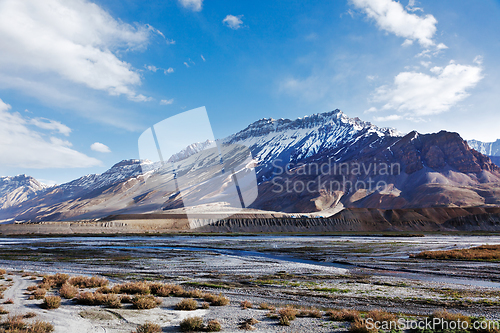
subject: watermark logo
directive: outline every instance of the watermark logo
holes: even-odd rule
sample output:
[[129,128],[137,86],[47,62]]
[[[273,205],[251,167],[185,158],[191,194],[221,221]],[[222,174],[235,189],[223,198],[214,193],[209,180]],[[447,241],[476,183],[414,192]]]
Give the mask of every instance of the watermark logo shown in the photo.
[[215,139],[205,107],[200,107],[163,120],[142,133],[138,141],[140,159],[147,162],[142,164],[144,177],[146,184],[146,193],[138,198],[137,202],[153,211],[161,209],[166,210],[183,206],[191,227],[197,227],[226,218],[249,206],[257,198],[258,190],[253,158],[249,149],[244,145],[224,143]]

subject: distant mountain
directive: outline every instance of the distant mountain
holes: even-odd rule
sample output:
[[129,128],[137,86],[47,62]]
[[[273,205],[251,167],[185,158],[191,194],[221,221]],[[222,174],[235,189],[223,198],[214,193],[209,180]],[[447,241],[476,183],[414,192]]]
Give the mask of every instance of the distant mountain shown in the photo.
[[[414,132],[403,135],[393,129],[381,128],[357,118],[350,118],[338,110],[292,120],[284,119],[260,119],[241,131],[221,140],[219,144],[243,145],[249,148],[256,166],[259,195],[251,208],[274,211],[307,213],[331,209],[339,206],[381,209],[392,209],[426,207],[454,207],[500,205],[500,168],[481,152],[472,149],[458,134],[444,131],[432,134],[421,134]],[[224,201],[220,194],[221,184],[208,193],[199,185],[206,182],[206,172],[200,167],[219,160],[217,149],[208,149],[215,143],[208,142],[194,143],[169,159],[176,164],[176,176],[183,176],[190,181],[180,185],[171,172],[154,163],[136,160],[121,161],[101,175],[88,175],[68,183],[34,192],[22,200],[10,203],[0,208],[0,219],[15,219],[21,221],[66,220],[102,218],[109,215],[155,213],[182,207],[178,186],[187,186],[183,199],[203,206],[206,198],[217,197]],[[234,160],[227,162],[237,167],[237,151]],[[13,195],[7,188],[3,193]]]
[[492,156],[500,156],[500,139],[499,139],[494,142],[483,142],[475,140],[471,140],[467,141],[467,142],[471,148],[485,155]]
[[29,176],[23,175],[19,175],[14,177],[0,177],[0,209],[4,209],[14,205],[17,205],[31,198],[45,190],[48,186]]
[[500,166],[500,139],[499,139],[494,142],[483,142],[475,140],[471,140],[467,141],[470,147],[485,155],[489,156],[493,163],[494,163],[499,166]]

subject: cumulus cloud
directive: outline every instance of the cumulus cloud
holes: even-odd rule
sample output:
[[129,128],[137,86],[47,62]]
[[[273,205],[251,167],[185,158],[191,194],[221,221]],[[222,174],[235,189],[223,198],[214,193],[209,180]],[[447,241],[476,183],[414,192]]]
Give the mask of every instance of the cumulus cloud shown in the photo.
[[179,0],[179,3],[185,8],[189,9],[193,11],[198,12],[202,10],[203,0]]
[[145,49],[152,33],[162,33],[148,25],[132,25],[116,20],[99,6],[86,0],[65,1],[61,0],[28,0],[24,1],[4,0],[0,6],[0,45],[4,45],[0,54],[0,69],[5,73],[31,80],[42,74],[44,78],[55,77],[97,90],[105,91],[111,95],[124,95],[134,101],[146,101],[151,99],[135,92],[135,87],[141,83],[141,77],[130,64],[118,58],[119,52]]
[[174,100],[175,99],[170,99],[166,100],[162,100],[160,101],[160,105],[169,105],[173,104]]
[[[101,165],[100,161],[70,148],[71,142],[55,137],[51,137],[47,140],[45,135],[38,131],[32,130],[29,126],[32,120],[22,117],[18,112],[10,112],[11,106],[5,103],[0,98],[0,146],[1,166],[42,169],[45,168],[72,168],[89,167]],[[55,125],[52,129],[50,125],[45,128],[51,130],[55,129],[58,130],[63,129],[63,134],[69,131],[63,127]],[[51,124],[60,123],[56,122],[42,122],[40,123]]]
[[242,15],[237,16],[231,15],[227,15],[223,20],[222,22],[227,26],[232,29],[236,30],[242,27],[243,23],[244,22],[240,19],[244,16]]
[[91,150],[102,153],[110,153],[111,151],[109,147],[99,142],[95,142],[90,146]]
[[410,3],[406,10],[400,2],[389,0],[351,0],[352,4],[363,11],[369,18],[374,20],[380,29],[384,30],[406,39],[403,45],[409,45],[413,41],[418,41],[421,46],[428,47],[434,45],[433,37],[436,31],[437,20],[431,15],[420,16],[413,13],[409,13],[407,10],[414,12],[422,9],[414,7],[414,1]]
[[483,78],[481,66],[461,65],[451,61],[446,67],[433,67],[430,74],[418,72],[404,72],[400,73],[395,77],[392,85],[381,86],[375,91],[373,100],[376,102],[381,102],[385,103],[381,109],[384,110],[396,110],[402,112],[407,112],[411,115],[418,116],[437,114],[447,111],[453,106],[464,99],[470,94],[466,92],[476,86],[479,81]]
[[164,73],[165,75],[170,74],[174,72],[174,69],[171,67],[167,68],[169,69],[164,69]]

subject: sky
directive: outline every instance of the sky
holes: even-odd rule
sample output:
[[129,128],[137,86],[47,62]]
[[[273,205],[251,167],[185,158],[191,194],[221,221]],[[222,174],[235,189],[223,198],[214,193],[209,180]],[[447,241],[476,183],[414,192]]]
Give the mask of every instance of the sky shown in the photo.
[[102,173],[120,160],[139,158],[138,139],[143,132],[159,121],[205,105],[215,138],[223,138],[262,118],[296,118],[337,109],[352,117],[357,117],[383,127],[393,127],[404,133],[414,130],[429,133],[445,130],[457,132],[466,140],[494,141],[500,137],[500,19],[500,2],[489,0],[418,1],[366,0],[307,1],[115,0],[0,0],[0,176],[27,174],[47,184],[60,184],[90,173]]

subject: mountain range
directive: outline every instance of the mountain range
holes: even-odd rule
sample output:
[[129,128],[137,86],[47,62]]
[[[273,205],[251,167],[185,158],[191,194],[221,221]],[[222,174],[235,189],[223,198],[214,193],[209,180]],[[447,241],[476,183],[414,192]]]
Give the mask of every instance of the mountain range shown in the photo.
[[[320,214],[342,207],[354,208],[395,209],[441,207],[500,206],[500,169],[487,155],[500,155],[500,140],[494,143],[466,142],[456,133],[443,131],[431,134],[421,134],[414,131],[404,135],[393,129],[381,128],[357,118],[350,118],[339,110],[294,119],[261,119],[219,142],[227,145],[239,145],[248,147],[252,155],[256,173],[259,195],[249,208],[261,211]],[[48,187],[28,176],[0,177],[0,221],[50,221],[100,219],[110,215],[145,214],[176,212],[183,207],[175,175],[167,172],[156,163],[136,160],[123,160],[102,174],[85,176],[65,184]],[[198,158],[197,163],[205,162],[198,154],[213,143],[194,143],[167,160],[177,163],[177,173],[190,177],[190,191],[184,201],[204,203],[197,184],[203,182],[203,175],[193,167],[193,161]],[[204,197],[219,195],[215,188],[214,193],[204,194]],[[305,184],[311,185],[305,190]]]

